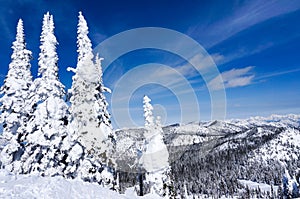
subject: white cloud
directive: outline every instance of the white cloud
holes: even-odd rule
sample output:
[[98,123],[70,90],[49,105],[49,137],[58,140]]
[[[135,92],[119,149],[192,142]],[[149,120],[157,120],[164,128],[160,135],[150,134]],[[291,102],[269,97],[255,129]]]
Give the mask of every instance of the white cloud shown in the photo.
[[225,83],[225,87],[227,88],[234,87],[245,86],[251,84],[252,78],[253,80],[254,75],[250,75],[252,76],[241,77],[226,81]]
[[[161,79],[165,82],[164,86],[168,88],[174,88],[178,89],[183,88],[188,84],[192,85],[196,83],[203,82],[205,83],[203,79],[198,75],[206,75],[204,74],[212,68],[209,67],[215,67],[213,63],[218,63],[224,59],[223,55],[219,54],[213,54],[209,56],[205,56],[201,54],[197,54],[192,56],[188,61],[180,65],[180,64],[175,67],[158,67],[157,65],[154,72],[146,75],[150,79]],[[182,89],[180,93],[186,93],[195,92],[195,89],[190,90]],[[202,87],[196,89],[198,91],[203,90],[206,88]],[[154,92],[157,93],[161,93],[160,88]],[[139,79],[135,79],[135,83],[138,83]],[[191,80],[192,77],[200,77],[195,79]],[[202,73],[198,74],[200,70]],[[192,65],[188,63],[194,63]],[[180,76],[182,78],[177,78]]]
[[271,1],[251,0],[253,1],[248,1],[242,5],[238,6],[232,14],[217,21],[208,26],[205,26],[201,24],[195,27],[190,27],[189,33],[197,33],[202,32],[201,41],[208,47],[212,47],[240,32],[255,25],[272,18],[292,12],[300,9],[299,1],[295,0],[287,1]]
[[255,54],[261,53],[260,52],[272,47],[276,44],[269,42],[268,43],[262,44],[256,47],[252,48],[240,47],[242,48],[237,49],[233,52],[231,52],[225,55],[222,55],[222,59],[220,59],[217,61],[215,61],[217,65],[218,64],[224,64],[240,58],[241,58]]
[[293,69],[284,71],[279,71],[263,75],[258,77],[258,79],[263,79],[273,77],[287,74],[291,73],[298,72],[300,71],[300,68],[295,68],[297,69]]
[[251,84],[254,77],[255,76],[249,72],[255,67],[251,66],[249,66],[244,68],[238,69],[233,69],[222,73],[213,79],[208,83],[208,87],[214,90],[219,90],[223,88],[231,88],[245,86]]
[[[216,53],[217,54],[207,55],[205,56],[201,54],[197,54],[190,59],[189,61],[196,69],[201,71],[202,70],[208,69],[209,67],[213,67],[215,63],[219,63],[220,61],[224,59],[223,55]],[[187,71],[186,68],[191,68],[191,66],[187,63],[185,64],[175,68],[180,72],[183,71]],[[183,75],[193,76],[195,74],[188,73],[184,74],[183,72]]]
[[[177,66],[173,68],[179,73],[184,76],[188,78],[193,77],[195,77],[195,75],[199,75],[198,72],[201,71],[208,69],[215,66],[213,65],[216,64],[220,63],[224,60],[224,56],[218,53],[217,53],[210,55],[204,55],[200,53],[197,53],[188,60],[187,60],[182,64],[177,64]],[[161,70],[155,75],[158,77],[168,78],[173,79],[174,71],[168,70]]]

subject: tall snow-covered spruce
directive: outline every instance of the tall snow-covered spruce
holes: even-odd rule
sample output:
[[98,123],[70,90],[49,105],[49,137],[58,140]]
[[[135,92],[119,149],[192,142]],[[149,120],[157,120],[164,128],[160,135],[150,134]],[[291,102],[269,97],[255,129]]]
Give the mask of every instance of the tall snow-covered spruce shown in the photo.
[[156,121],[154,121],[154,117],[152,112],[153,108],[151,104],[151,99],[145,95],[143,99],[143,103],[145,124],[145,139],[144,152],[141,158],[141,165],[147,170],[146,177],[146,183],[151,193],[155,193],[164,196],[168,197],[170,191],[167,189],[171,186],[170,173],[170,168],[168,160],[169,154],[166,146],[163,140],[163,132],[162,127],[160,123],[160,117],[158,116]]
[[106,146],[102,143],[112,135],[112,130],[107,109],[107,103],[103,93],[106,89],[103,85],[102,78],[101,59],[93,55],[91,42],[88,36],[88,28],[86,22],[80,11],[79,16],[77,44],[78,48],[78,60],[76,69],[69,69],[75,72],[73,79],[72,86],[70,90],[71,98],[70,97],[71,106],[70,110],[72,115],[72,126],[75,132],[78,132],[79,139],[83,142],[88,152],[93,153],[96,149],[97,153],[106,151]]
[[30,110],[31,106],[28,106],[30,100],[29,97],[29,89],[32,83],[32,77],[30,69],[31,68],[30,61],[32,57],[31,51],[27,50],[26,47],[24,32],[23,27],[23,21],[20,19],[17,26],[17,30],[16,39],[13,43],[12,47],[13,51],[11,58],[11,63],[9,64],[9,68],[8,73],[4,81],[4,84],[1,89],[2,97],[0,100],[1,107],[1,121],[3,125],[3,137],[9,141],[8,143],[1,152],[1,161],[5,168],[12,171],[18,169],[18,162],[22,153],[22,143],[20,142],[20,138],[25,132],[20,131],[20,126],[25,125],[29,118]]
[[58,57],[56,51],[56,46],[58,43],[54,34],[54,27],[53,16],[48,13],[44,15],[43,21],[42,32],[40,38],[41,43],[40,47],[38,76],[30,90],[31,92],[31,98],[34,105],[33,116],[28,122],[27,126],[24,128],[27,133],[22,140],[26,143],[24,153],[21,158],[21,170],[18,172],[27,173],[38,172],[43,175],[50,176],[56,175],[73,176],[75,169],[71,172],[67,168],[79,161],[79,158],[82,156],[83,150],[76,150],[76,158],[69,160],[73,155],[72,147],[75,148],[76,140],[68,136],[67,122],[68,120],[68,107],[64,100],[65,96],[64,86],[60,81],[58,75]]
[[90,180],[98,172],[102,173],[97,178],[101,179],[105,182],[104,184],[109,187],[115,183],[112,177],[112,169],[114,162],[111,157],[114,149],[112,128],[110,122],[110,116],[107,111],[108,104],[105,99],[104,92],[110,90],[104,87],[102,79],[101,59],[93,54],[91,42],[88,36],[88,28],[87,23],[80,11],[77,34],[78,33],[77,39],[78,55],[77,65],[76,69],[68,68],[75,73],[72,79],[73,80],[71,89],[69,90],[71,107],[70,106],[71,120],[69,127],[71,134],[75,134],[83,145],[84,146],[85,158],[79,170],[79,174],[83,179]]
[[145,145],[146,151],[142,157],[143,159],[143,165],[148,172],[150,172],[155,171],[168,166],[168,156],[169,158],[168,152],[166,146],[163,141],[162,128],[160,124],[160,122],[158,122],[158,124],[154,122],[154,117],[152,112],[153,108],[151,104],[151,100],[148,96],[144,96],[143,101],[144,114],[145,122],[145,126],[146,132],[145,130],[146,147]]
[[154,128],[154,119],[152,111],[153,111],[153,108],[150,102],[151,102],[151,99],[147,96],[145,95],[143,99],[144,116],[145,122],[145,127],[148,129]]

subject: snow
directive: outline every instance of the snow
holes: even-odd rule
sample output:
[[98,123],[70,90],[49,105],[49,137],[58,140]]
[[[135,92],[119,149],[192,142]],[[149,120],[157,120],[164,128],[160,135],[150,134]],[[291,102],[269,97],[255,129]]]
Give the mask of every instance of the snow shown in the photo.
[[[71,107],[70,108],[71,116],[70,129],[72,129],[79,135],[79,140],[88,151],[92,151],[96,148],[109,151],[108,149],[112,143],[108,142],[104,143],[112,133],[112,128],[110,120],[110,115],[107,110],[108,104],[104,94],[104,90],[108,91],[108,89],[103,89],[104,87],[102,79],[102,74],[101,61],[102,59],[92,53],[92,45],[88,35],[88,25],[81,12],[79,14],[77,44],[78,60],[76,69],[68,68],[69,71],[75,72],[71,89],[69,90]],[[98,155],[102,153],[100,150]]]
[[[3,127],[2,132],[4,136],[7,140],[9,145],[12,144],[10,148],[14,150],[8,150],[6,156],[11,156],[16,150],[17,145],[13,144],[16,142],[16,138],[17,131],[20,126],[28,121],[28,107],[30,107],[26,105],[30,102],[29,93],[28,89],[32,83],[32,77],[30,69],[31,68],[30,61],[32,54],[29,50],[26,50],[25,36],[23,29],[23,23],[21,19],[20,19],[17,26],[17,30],[16,39],[13,43],[12,47],[13,51],[11,58],[11,62],[9,65],[9,69],[6,77],[4,81],[4,84],[1,88],[1,93],[0,104],[1,114],[0,119]],[[12,161],[12,157],[10,158]]]
[[[277,160],[282,163],[285,164],[285,160],[289,160],[291,157],[296,158],[300,156],[299,150],[296,149],[298,148],[300,141],[300,131],[296,129],[287,127],[285,131],[283,132],[276,138],[267,143],[260,148],[255,151],[256,154],[261,154],[259,155],[255,155],[254,153],[253,160],[259,159],[258,158],[258,157],[264,159],[262,160],[266,161],[270,159],[274,159]],[[294,146],[292,147],[285,147],[287,146]]]
[[91,198],[102,199],[132,199],[136,198],[145,199],[159,199],[160,197],[154,194],[149,194],[142,197],[135,195],[133,188],[128,189],[124,194],[120,194],[116,192],[102,187],[97,184],[90,183],[84,182],[78,179],[72,180],[68,180],[58,176],[54,177],[41,177],[37,175],[14,175],[14,174],[2,169],[0,172],[0,194],[1,198],[16,198],[20,199],[35,198],[48,198],[55,199],[57,198],[62,199],[66,198],[87,199]]
[[76,144],[76,145],[72,147],[71,152],[70,150],[68,158],[67,160],[68,162],[70,161],[74,161],[78,160],[81,156],[83,152],[82,147],[78,144]]
[[67,67],[67,71],[70,72],[76,73],[76,69],[71,67]]
[[143,99],[144,116],[145,120],[145,127],[148,128],[153,128],[154,124],[154,118],[152,112],[153,108],[151,104],[150,105],[151,99],[147,96],[145,95]]
[[[271,185],[270,185],[263,183],[259,183],[248,180],[238,180],[240,183],[244,185],[250,187],[248,188],[254,190],[258,188],[258,187],[262,190],[260,191],[265,191],[265,192],[269,191],[270,193],[271,189]],[[277,192],[278,186],[273,186],[274,193],[275,192]]]
[[[285,128],[290,127],[291,134],[285,137],[289,140],[283,142],[287,143],[288,142],[297,146],[297,143],[300,143],[300,137],[298,137],[297,129],[295,136],[291,136],[293,129],[299,128],[300,124],[300,115],[290,114],[288,115],[272,115],[269,117],[252,117],[248,119],[231,119],[222,121],[198,122],[194,122],[173,127],[170,126],[171,134],[176,135],[172,140],[170,144],[172,146],[182,146],[196,144],[206,142],[215,137],[223,137],[229,134],[237,134],[233,136],[236,139],[242,139],[248,137],[251,132],[250,130],[253,128],[257,128],[257,133],[256,131],[255,136],[265,136],[274,132],[268,130],[264,127],[271,127],[278,128],[282,127]],[[221,145],[219,147],[221,150],[227,148],[227,146]],[[283,136],[282,138],[284,141],[285,139]]]
[[149,138],[149,143],[147,144],[145,153],[142,156],[141,160],[143,165],[146,170],[150,172],[151,171],[159,170],[168,166],[168,160],[169,154],[166,145],[162,142],[163,138],[161,134],[156,134],[158,135],[154,135],[150,140]]
[[125,198],[129,199],[133,198],[132,199],[136,198],[151,199],[161,199],[161,197],[156,194],[148,194],[141,197],[142,196],[137,196],[135,192],[134,188],[128,188],[125,192]]
[[294,127],[300,127],[300,115],[293,114],[281,115],[276,115],[274,114],[268,117],[262,117],[258,116],[254,117],[250,117],[250,118],[245,120],[237,119],[228,120],[228,122],[238,124],[249,127],[250,126],[257,126],[270,125],[278,127],[283,127],[287,126]]
[[206,141],[207,141],[207,138],[202,137],[197,135],[180,135],[176,136],[172,141],[172,146],[181,146],[190,145],[195,143],[196,144]]
[[151,104],[151,99],[147,96],[145,95],[143,99],[144,117],[145,121],[145,125],[146,131],[144,132],[145,138],[144,148],[145,152],[143,153],[140,161],[143,166],[148,172],[151,172],[163,169],[169,166],[168,160],[169,154],[166,146],[163,140],[163,136],[162,135],[163,131],[160,123],[160,119],[159,115],[155,123],[152,111],[154,109],[153,108]]

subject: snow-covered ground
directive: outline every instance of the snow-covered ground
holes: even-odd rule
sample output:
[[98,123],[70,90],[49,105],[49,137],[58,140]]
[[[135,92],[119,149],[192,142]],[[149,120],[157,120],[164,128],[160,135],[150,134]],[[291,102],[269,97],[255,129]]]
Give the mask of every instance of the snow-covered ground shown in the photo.
[[135,195],[133,188],[128,189],[124,194],[118,194],[117,192],[109,190],[101,187],[97,184],[88,183],[80,180],[68,180],[58,176],[56,177],[41,177],[37,175],[15,175],[7,171],[2,169],[0,172],[0,198],[16,198],[20,199],[37,198],[66,199],[70,199],[74,198],[79,199],[130,199],[138,198],[143,199],[157,199],[161,197],[151,194],[146,195],[142,197]]
[[[271,192],[271,185],[266,184],[262,183],[259,183],[248,180],[240,180],[238,181],[244,185],[249,187],[249,189],[253,189],[253,190],[258,188],[258,186],[261,190],[262,191],[268,192],[267,191]],[[273,189],[274,192],[277,192],[278,186],[274,186]]]
[[292,158],[297,159],[299,156],[300,131],[296,129],[292,128],[286,128],[286,130],[280,134],[277,138],[273,139],[269,142],[265,144],[261,147],[255,150],[254,149],[254,154],[252,158],[249,159],[254,161],[259,159],[265,161],[272,159],[272,160],[276,160],[284,164],[286,160],[290,160]]

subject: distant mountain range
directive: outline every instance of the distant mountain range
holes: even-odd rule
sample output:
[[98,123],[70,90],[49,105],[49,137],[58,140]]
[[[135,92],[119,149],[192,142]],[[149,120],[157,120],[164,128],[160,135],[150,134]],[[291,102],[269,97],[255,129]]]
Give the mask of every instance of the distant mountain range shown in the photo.
[[[273,115],[269,117],[254,117],[247,119],[237,119],[222,121],[198,122],[194,122],[186,124],[176,124],[167,126],[163,128],[164,134],[164,141],[168,148],[174,189],[178,195],[189,197],[196,196],[204,196],[218,198],[222,196],[232,196],[250,198],[254,197],[275,198],[280,198],[284,191],[283,178],[288,178],[288,182],[295,182],[295,186],[299,188],[300,164],[300,115]],[[136,153],[138,145],[143,141],[144,128],[137,128],[133,129],[125,129],[116,131],[117,138],[118,142],[117,147],[117,151],[122,157],[119,162],[120,178],[120,186],[123,191],[137,183],[136,176],[134,174],[138,172],[138,168],[135,164]],[[261,188],[255,185],[261,183]],[[294,188],[290,188],[291,193]]]

